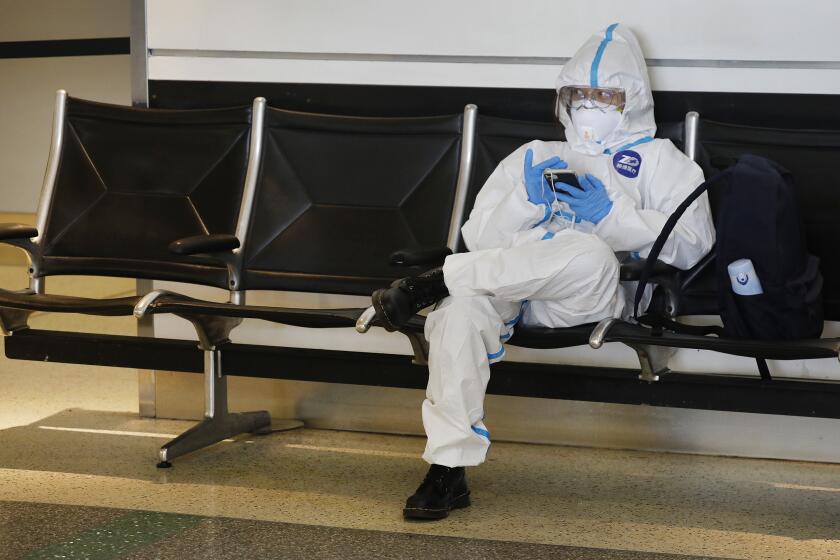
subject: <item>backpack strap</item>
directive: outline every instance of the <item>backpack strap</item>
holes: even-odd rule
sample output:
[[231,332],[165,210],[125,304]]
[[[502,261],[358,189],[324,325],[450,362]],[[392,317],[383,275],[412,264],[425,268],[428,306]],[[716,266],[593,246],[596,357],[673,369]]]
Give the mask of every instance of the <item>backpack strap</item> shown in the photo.
[[763,381],[771,381],[772,379],[766,360],[763,358],[756,358],[756,361],[760,376]]
[[697,187],[676,209],[669,217],[657,238],[653,244],[640,275],[634,301],[634,319],[639,320],[638,308],[658,257],[680,217],[682,216],[691,204],[712,186],[731,173],[731,167],[717,174]]

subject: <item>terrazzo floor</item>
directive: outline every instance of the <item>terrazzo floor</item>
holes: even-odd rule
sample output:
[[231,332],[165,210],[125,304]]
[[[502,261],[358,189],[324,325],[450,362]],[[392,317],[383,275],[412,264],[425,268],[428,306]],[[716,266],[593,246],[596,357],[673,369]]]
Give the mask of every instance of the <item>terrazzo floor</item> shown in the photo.
[[[163,558],[200,558],[217,560],[291,558],[311,558],[335,560],[379,558],[401,559],[414,558],[473,560],[542,559],[579,560],[596,558],[606,560],[691,560],[703,557],[621,551],[577,547],[397,533],[380,531],[311,526],[295,524],[149,512],[44,504],[0,502],[0,531],[8,526],[8,533],[19,537],[0,552],[0,559],[23,558],[30,560],[45,560],[57,558],[122,558],[134,560],[155,560]],[[36,524],[49,523],[59,528],[56,532],[43,533],[32,539],[25,531],[29,528],[23,520]]]
[[[137,416],[137,375],[133,370],[0,360],[0,552],[0,558],[208,558],[537,558],[640,559],[685,558],[840,559],[840,465],[739,459],[504,443],[494,443],[487,464],[468,471],[474,505],[437,523],[406,523],[401,517],[402,502],[423,476],[422,438],[305,429],[262,436],[244,436],[176,460],[173,469],[155,469],[155,450],[170,437],[189,427],[191,422],[141,419]],[[126,334],[134,331],[132,320],[36,315],[32,325],[42,328],[70,328]],[[134,284],[76,284],[53,284],[51,291],[86,289],[92,295],[107,296],[131,289]]]

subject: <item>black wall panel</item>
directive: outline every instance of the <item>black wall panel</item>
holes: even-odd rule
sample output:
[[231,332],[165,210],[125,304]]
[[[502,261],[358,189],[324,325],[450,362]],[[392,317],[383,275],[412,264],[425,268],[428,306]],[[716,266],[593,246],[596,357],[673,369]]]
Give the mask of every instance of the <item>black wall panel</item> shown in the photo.
[[[162,108],[200,108],[247,104],[256,96],[266,97],[270,105],[289,110],[363,116],[416,116],[450,114],[461,111],[468,102],[478,105],[481,114],[506,118],[548,122],[553,120],[553,90],[500,88],[310,84],[239,82],[153,81],[149,82],[150,106]],[[699,111],[704,118],[731,123],[763,127],[833,129],[840,129],[840,95],[707,92],[654,92],[657,121],[680,120],[690,110]]]

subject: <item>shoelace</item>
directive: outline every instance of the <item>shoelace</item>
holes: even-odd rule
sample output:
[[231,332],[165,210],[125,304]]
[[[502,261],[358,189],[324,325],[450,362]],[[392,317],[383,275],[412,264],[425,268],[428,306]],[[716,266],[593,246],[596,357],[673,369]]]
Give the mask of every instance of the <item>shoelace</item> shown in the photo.
[[408,282],[405,288],[415,299],[417,309],[422,309],[436,303],[440,298],[434,289],[439,280],[435,278],[428,278],[418,277],[415,282]]

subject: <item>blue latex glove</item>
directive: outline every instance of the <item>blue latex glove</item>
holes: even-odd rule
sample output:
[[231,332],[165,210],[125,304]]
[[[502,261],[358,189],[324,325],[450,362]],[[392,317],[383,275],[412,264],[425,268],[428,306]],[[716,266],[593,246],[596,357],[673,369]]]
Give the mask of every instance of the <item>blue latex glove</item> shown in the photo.
[[543,176],[544,169],[563,169],[567,168],[567,163],[557,156],[548,159],[533,166],[533,150],[529,148],[525,153],[524,164],[524,180],[528,198],[530,202],[537,205],[542,204],[550,205],[555,199],[550,186]]
[[604,184],[597,178],[589,173],[578,178],[582,190],[569,185],[568,194],[557,192],[557,199],[566,202],[579,218],[597,224],[607,216],[612,208],[613,204],[608,195]]

